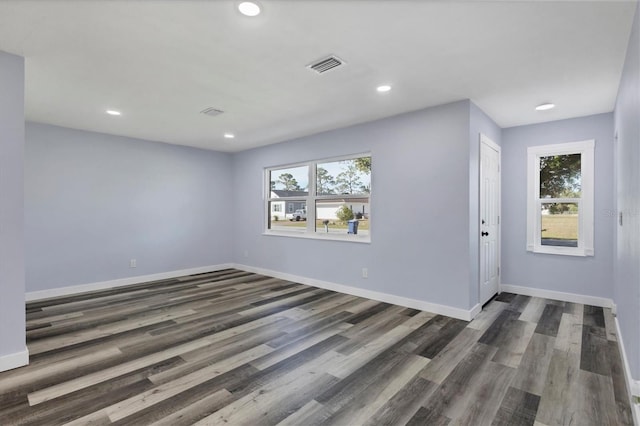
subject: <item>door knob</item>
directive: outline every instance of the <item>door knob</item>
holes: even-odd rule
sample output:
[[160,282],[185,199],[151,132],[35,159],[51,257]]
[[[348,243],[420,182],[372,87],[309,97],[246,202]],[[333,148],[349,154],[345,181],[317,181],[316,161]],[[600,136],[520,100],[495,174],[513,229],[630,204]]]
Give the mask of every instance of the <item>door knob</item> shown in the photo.
[[485,231],[481,232],[481,236],[487,236],[490,234],[487,232],[483,232]]

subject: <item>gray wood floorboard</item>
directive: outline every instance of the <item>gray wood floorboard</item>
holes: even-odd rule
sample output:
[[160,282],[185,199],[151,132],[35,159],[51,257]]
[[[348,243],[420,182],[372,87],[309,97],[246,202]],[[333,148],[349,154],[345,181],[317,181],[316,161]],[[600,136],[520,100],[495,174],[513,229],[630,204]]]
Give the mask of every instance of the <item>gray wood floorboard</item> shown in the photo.
[[540,397],[518,389],[510,387],[507,392],[504,398],[496,416],[492,423],[495,426],[529,426],[534,425],[540,399]]
[[535,333],[532,337],[517,369],[517,372],[511,384],[515,388],[539,396],[543,393],[550,360],[553,353],[555,338],[548,336]]
[[560,306],[551,304],[547,304],[544,309],[542,314],[537,324],[535,331],[537,333],[543,334],[555,337],[557,334],[562,315],[564,308]]
[[30,302],[27,306],[27,334],[31,365],[0,374],[0,425],[116,424],[121,425],[347,425],[630,425],[632,418],[612,311],[598,307],[502,293],[471,323],[443,316],[232,269]]
[[587,325],[582,325],[582,347],[580,364],[580,368],[583,370],[607,376],[611,375],[611,366],[608,358],[608,344],[604,334],[604,328]]
[[365,424],[368,426],[386,425],[388,426],[400,424],[406,424],[420,408],[423,401],[426,400],[437,387],[438,385],[417,375],[392,397],[369,418]]
[[451,423],[451,419],[433,410],[421,407],[414,415],[406,424],[408,426],[422,426],[426,425],[435,426],[446,426]]

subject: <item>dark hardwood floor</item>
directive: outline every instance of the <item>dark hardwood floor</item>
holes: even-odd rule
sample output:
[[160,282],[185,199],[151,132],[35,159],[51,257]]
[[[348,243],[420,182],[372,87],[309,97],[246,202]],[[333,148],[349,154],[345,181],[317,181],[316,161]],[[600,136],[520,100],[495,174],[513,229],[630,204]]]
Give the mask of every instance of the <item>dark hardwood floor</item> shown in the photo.
[[27,333],[31,365],[0,374],[0,424],[55,424],[270,425],[455,425],[632,425],[631,416],[613,318],[609,309],[503,293],[490,303],[474,321],[468,322],[430,313],[351,296],[236,270],[222,271],[27,303]]

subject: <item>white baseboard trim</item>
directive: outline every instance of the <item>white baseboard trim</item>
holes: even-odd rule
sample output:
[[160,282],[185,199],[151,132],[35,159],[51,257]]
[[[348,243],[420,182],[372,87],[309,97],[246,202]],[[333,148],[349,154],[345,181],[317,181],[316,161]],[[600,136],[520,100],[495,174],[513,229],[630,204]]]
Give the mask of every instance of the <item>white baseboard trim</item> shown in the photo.
[[8,371],[9,370],[28,365],[29,363],[29,353],[26,346],[24,350],[19,352],[0,356],[0,372]]
[[232,266],[237,269],[260,274],[324,289],[361,297],[430,312],[469,321],[479,313],[481,309],[481,305],[477,305],[469,310],[442,305],[424,301],[361,288],[295,275],[272,270],[240,264],[236,264]]
[[640,404],[634,403],[634,396],[640,397],[640,380],[635,380],[632,376],[630,367],[626,353],[624,342],[618,319],[615,318],[616,331],[620,349],[622,355],[624,372],[625,372],[627,387],[631,400],[631,405],[634,418],[634,424],[640,425]]
[[223,264],[145,275],[100,282],[29,292],[24,295],[27,302],[100,290],[171,278],[232,268],[261,274],[325,289],[416,309],[423,310],[468,321],[472,320],[482,309],[480,303],[468,310],[453,307],[381,292],[344,285],[276,271],[239,264],[228,263]]
[[470,319],[466,320],[469,321],[476,317],[482,310],[482,306],[481,304],[477,304],[469,311],[470,315]]
[[211,272],[224,269],[232,268],[233,264],[221,264],[173,271],[154,274],[137,276],[106,281],[72,286],[63,287],[45,290],[28,292],[24,295],[27,302],[55,297],[58,297],[99,290],[107,289],[135,284],[172,278],[201,273]]
[[608,308],[613,308],[614,304],[612,299],[607,298],[590,296],[578,294],[561,292],[550,290],[527,287],[505,284],[500,284],[500,288],[501,292],[507,292],[530,296],[563,301],[603,307]]

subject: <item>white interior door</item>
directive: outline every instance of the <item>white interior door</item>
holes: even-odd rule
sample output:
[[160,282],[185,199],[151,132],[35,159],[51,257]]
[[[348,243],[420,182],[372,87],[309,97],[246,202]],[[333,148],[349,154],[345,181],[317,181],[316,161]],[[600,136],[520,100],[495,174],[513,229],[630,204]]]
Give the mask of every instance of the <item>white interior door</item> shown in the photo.
[[499,291],[500,275],[500,185],[500,147],[481,134],[480,153],[480,236],[480,303],[484,304],[494,296]]

